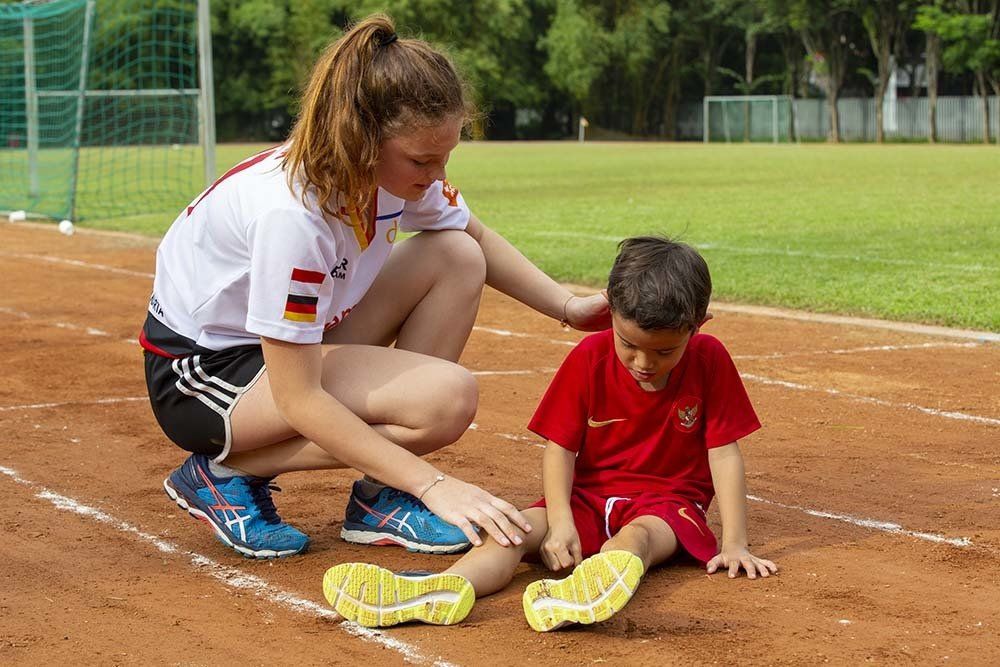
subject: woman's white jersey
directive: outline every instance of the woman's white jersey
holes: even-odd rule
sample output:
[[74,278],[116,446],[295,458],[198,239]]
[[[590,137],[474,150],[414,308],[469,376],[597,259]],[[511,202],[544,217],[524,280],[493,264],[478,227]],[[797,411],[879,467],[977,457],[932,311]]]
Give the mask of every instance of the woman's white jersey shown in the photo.
[[[149,314],[168,329],[202,348],[216,351],[242,345],[259,344],[261,336],[297,343],[319,343],[325,330],[339,324],[365,295],[385,263],[400,231],[466,229],[470,214],[462,196],[446,181],[435,182],[418,202],[405,201],[379,188],[371,216],[366,225],[343,209],[341,219],[321,213],[310,190],[305,203],[289,186],[282,166],[284,146],[253,156],[232,168],[180,213],[159,245]],[[184,347],[160,345],[167,341],[151,341],[147,349],[159,347],[175,351]]]

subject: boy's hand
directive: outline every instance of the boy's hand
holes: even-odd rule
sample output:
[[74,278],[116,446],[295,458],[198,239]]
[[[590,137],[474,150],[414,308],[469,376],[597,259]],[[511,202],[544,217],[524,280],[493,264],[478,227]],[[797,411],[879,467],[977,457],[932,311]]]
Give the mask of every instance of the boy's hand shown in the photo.
[[558,571],[579,564],[582,560],[582,549],[580,539],[574,524],[571,519],[570,521],[551,523],[539,551],[540,556],[544,564],[552,571]]
[[771,561],[759,558],[750,553],[746,547],[725,547],[707,563],[707,573],[712,574],[720,568],[728,568],[729,579],[737,577],[741,567],[746,571],[749,579],[754,579],[759,575],[765,578],[777,572],[777,566]]

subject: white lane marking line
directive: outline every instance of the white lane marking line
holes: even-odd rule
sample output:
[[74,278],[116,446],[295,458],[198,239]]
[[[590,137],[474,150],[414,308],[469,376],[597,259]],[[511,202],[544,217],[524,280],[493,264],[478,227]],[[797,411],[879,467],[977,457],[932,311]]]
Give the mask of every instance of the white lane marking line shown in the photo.
[[[1000,426],[1000,419],[968,414],[960,412],[939,410],[910,403],[897,403],[876,398],[853,394],[835,389],[815,387],[768,378],[754,374],[740,373],[744,379],[767,385],[778,386],[801,391],[810,391],[823,393],[844,398],[855,401],[887,407],[918,411],[927,414],[939,417],[958,420],[970,421],[991,426]],[[553,342],[566,343],[566,341],[554,341],[537,335],[474,327],[474,329],[490,333],[547,340]],[[567,343],[573,345],[576,343]]]
[[995,468],[1000,467],[996,464],[992,463],[978,463],[974,464],[959,462],[949,462],[932,459],[923,454],[917,453],[909,453],[905,456],[930,464],[951,467],[959,467],[981,471],[985,468]]
[[[938,534],[909,530],[896,523],[871,519],[867,519],[825,511],[812,509],[796,505],[787,504],[762,498],[751,494],[746,494],[749,500],[787,509],[796,510],[815,517],[834,520],[851,524],[865,528],[877,530],[888,533],[904,535],[935,543],[946,544],[960,548],[978,547],[968,537],[951,538]],[[988,552],[992,550],[985,548]]]
[[533,334],[514,332],[508,330],[479,326],[474,326],[473,330],[505,337],[510,337],[525,338],[543,340],[550,343],[560,345],[573,346],[577,345],[579,341],[570,341],[550,338]]
[[[901,525],[891,522],[859,518],[845,514],[841,514],[811,509],[770,500],[747,493],[747,498],[753,501],[799,511],[815,517],[840,521],[866,528],[894,534],[904,535],[935,543],[941,543],[960,548],[974,547],[981,550],[996,554],[995,550],[974,544],[968,537],[950,538],[937,534],[905,529]],[[476,424],[476,430],[498,437],[510,440],[531,442],[532,438],[487,430]]]
[[516,376],[554,373],[557,369],[552,368],[550,369],[513,370],[504,370],[494,371],[484,370],[470,371],[471,374],[475,376]]
[[951,328],[939,326],[878,319],[874,319],[791,310],[773,307],[744,305],[712,302],[709,307],[711,311],[736,313],[759,317],[817,323],[841,325],[855,328],[860,327],[885,330],[910,334],[938,337],[966,339],[996,343],[1000,342],[1000,333],[976,330]]
[[526,442],[532,445],[532,446],[544,449],[546,448],[545,442],[540,442],[537,437],[529,437],[515,434],[494,432],[491,435],[510,440],[520,442]]
[[[81,331],[93,336],[108,337],[112,337],[112,334],[97,328],[89,326],[78,325],[64,322],[38,321],[36,317],[26,312],[6,307],[0,307],[0,313],[10,315],[22,319],[31,319],[40,324],[45,324],[59,328],[74,331]],[[129,339],[121,339],[121,342],[133,342]]]
[[101,405],[140,401],[147,401],[149,396],[138,396],[136,397],[130,397],[108,398],[86,401],[71,401],[30,404],[7,406],[0,406],[0,412],[53,408],[69,406]]
[[970,348],[981,347],[985,343],[977,342],[965,342],[959,343],[942,342],[938,343],[928,343],[872,346],[827,350],[818,350],[763,354],[733,355],[733,360],[756,360],[777,359],[793,357],[831,355],[845,355],[859,353],[889,351],[901,351],[919,349],[958,348]]
[[[97,229],[76,225],[76,233],[83,235],[104,236],[112,238],[122,238],[139,241],[150,246],[155,250],[155,247],[159,245],[161,238],[153,236],[129,232]],[[32,229],[45,232],[58,232],[58,227],[50,222],[36,222],[29,220],[22,222],[8,223],[14,227],[20,227]],[[0,215],[4,212],[0,210]]]
[[893,408],[901,408],[943,418],[966,421],[992,426],[1000,426],[1000,419],[970,414],[954,411],[947,411],[930,408],[910,403],[897,403],[877,398],[854,394],[830,388],[814,387],[797,383],[773,379],[753,374],[740,373],[741,377],[752,382],[772,386],[776,386],[799,391],[805,391],[823,393],[857,402]]
[[[760,306],[712,301],[709,306],[710,311],[736,313],[759,317],[817,323],[869,328],[936,337],[970,339],[985,343],[1000,343],[1000,332],[996,332],[931,325],[901,321],[838,315],[766,306]],[[591,295],[597,292],[596,288],[565,283],[566,288],[580,295]]]
[[[891,265],[943,268],[969,272],[995,272],[1000,270],[1000,266],[993,266],[978,264],[961,264],[926,262],[915,260],[885,258],[881,257],[835,253],[826,253],[785,249],[722,245],[713,243],[692,243],[691,245],[702,250],[716,250],[736,254],[781,256],[782,257],[799,257],[828,260],[881,263]],[[553,230],[516,229],[512,233],[532,236],[577,238],[618,243],[625,237]]]
[[136,271],[100,264],[75,260],[47,255],[40,255],[28,253],[13,253],[0,251],[0,256],[41,261],[58,264],[63,264],[80,268],[95,269],[107,273],[113,273],[152,279],[155,274]]
[[[103,523],[152,545],[165,554],[187,556],[199,573],[206,573],[223,584],[232,588],[251,591],[258,596],[294,611],[332,620],[340,618],[334,611],[296,594],[273,586],[265,579],[219,563],[198,553],[186,550],[176,544],[141,530],[98,509],[52,491],[41,485],[23,478],[15,470],[0,465],[0,472],[15,482],[31,489],[36,497],[48,501],[57,508]],[[408,660],[419,662],[429,661],[411,645],[386,635],[382,632],[373,631],[348,621],[344,621],[339,624],[345,631],[366,641],[370,641],[400,653]],[[450,663],[435,661],[435,665],[446,666]]]
[[[710,309],[722,312],[735,312],[764,317],[875,328],[934,336],[973,339],[985,342],[1000,342],[1000,333],[961,329],[886,320],[834,315],[769,307],[712,302]],[[0,255],[68,264],[84,268],[89,268],[150,278],[155,276],[151,273],[137,272],[103,265],[42,255],[7,253],[0,250]],[[473,327],[477,330],[493,332],[502,335],[536,337],[529,335],[482,327]],[[568,286],[591,294],[597,291],[591,287]],[[549,342],[562,345],[576,345],[572,342],[547,338]],[[923,263],[918,263],[921,267],[930,265]]]

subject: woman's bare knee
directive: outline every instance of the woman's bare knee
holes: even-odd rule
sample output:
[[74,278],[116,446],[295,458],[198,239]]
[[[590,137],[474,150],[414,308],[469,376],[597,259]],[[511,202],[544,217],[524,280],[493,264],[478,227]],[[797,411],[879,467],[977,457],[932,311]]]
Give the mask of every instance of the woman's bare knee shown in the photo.
[[433,241],[440,246],[439,252],[443,257],[439,265],[450,275],[460,279],[462,283],[478,291],[485,284],[486,272],[486,261],[479,243],[467,233],[455,229],[441,232],[429,232],[434,235]]
[[422,454],[456,442],[464,434],[474,419],[478,406],[478,386],[474,377],[465,369],[457,365],[449,364],[447,368],[439,371],[433,381],[425,389],[428,394],[428,404],[422,414]]

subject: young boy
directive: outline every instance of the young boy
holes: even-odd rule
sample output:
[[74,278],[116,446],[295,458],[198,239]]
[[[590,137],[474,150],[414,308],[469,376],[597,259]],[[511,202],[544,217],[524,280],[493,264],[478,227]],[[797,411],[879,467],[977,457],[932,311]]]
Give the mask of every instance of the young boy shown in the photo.
[[[544,632],[572,623],[603,622],[626,605],[646,571],[682,551],[706,564],[709,574],[723,567],[734,578],[742,567],[751,579],[777,572],[775,564],[748,551],[744,468],[737,442],[760,426],[730,355],[715,337],[697,333],[706,320],[712,284],[706,262],[692,247],[654,236],[623,240],[609,278],[607,293],[613,317],[613,329],[588,336],[570,353],[555,376],[528,427],[548,441],[542,462],[544,498],[523,513],[534,529],[506,548],[489,539],[441,574],[396,574],[373,565],[352,563],[332,567],[324,576],[324,594],[341,615],[367,626],[387,626],[411,620],[448,625],[464,619],[475,599],[506,587],[523,555],[537,555],[553,572],[574,567],[567,579],[534,581],[522,597],[526,618],[533,629]],[[706,523],[705,511],[716,494],[722,522],[722,550]]]

